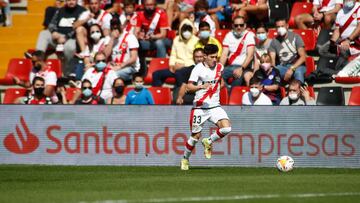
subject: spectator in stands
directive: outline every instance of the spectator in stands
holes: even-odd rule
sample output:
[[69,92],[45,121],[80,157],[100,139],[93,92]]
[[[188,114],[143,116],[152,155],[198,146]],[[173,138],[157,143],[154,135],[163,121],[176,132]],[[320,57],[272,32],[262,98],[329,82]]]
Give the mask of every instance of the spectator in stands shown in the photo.
[[108,99],[107,98],[106,104],[125,104],[126,96],[124,93],[125,86],[124,81],[120,78],[116,78],[118,79],[115,79],[112,87],[113,95],[114,96]]
[[45,11],[45,15],[43,23],[44,28],[47,29],[53,17],[58,10],[63,7],[64,0],[55,0],[55,2],[53,6],[51,6],[47,7]]
[[11,26],[11,13],[9,0],[0,0],[0,10],[2,10],[4,15],[5,15],[5,19],[4,26]]
[[207,0],[209,7],[208,13],[210,14],[217,24],[219,22],[217,21],[221,21],[230,20],[227,18],[231,18],[232,13],[232,9],[230,5],[229,4],[229,0]]
[[151,93],[148,89],[144,87],[144,81],[142,76],[138,73],[137,72],[134,76],[133,83],[135,87],[135,89],[130,91],[127,95],[126,98],[125,104],[139,105],[143,105],[150,104],[150,105],[154,104],[154,101]]
[[188,67],[183,68],[175,72],[175,77],[176,81],[175,88],[174,92],[178,92],[176,99],[176,104],[181,105],[181,104],[192,105],[195,94],[187,92],[186,87],[186,83],[187,85],[191,73],[196,64],[204,62],[204,52],[203,48],[196,48],[193,52],[193,57],[195,64]]
[[87,48],[86,44],[88,43],[87,38],[88,40],[88,32],[87,28],[91,25],[93,24],[97,24],[101,26],[104,36],[109,36],[110,32],[110,22],[112,18],[111,14],[101,9],[100,8],[100,1],[102,0],[91,0],[89,1],[90,3],[89,10],[83,12],[73,26],[75,28],[76,32],[76,36],[77,42],[81,51],[79,55],[82,58],[88,55],[89,51]]
[[224,71],[223,77],[226,83],[231,78],[233,78],[232,86],[238,86],[244,84],[249,85],[250,78],[252,77],[252,63],[254,58],[255,44],[255,37],[254,33],[247,30],[245,22],[243,17],[239,16],[234,19],[233,24],[233,30],[225,35],[223,43],[223,50],[222,55],[220,59],[220,63],[224,65],[228,64]]
[[316,28],[318,26],[322,23],[323,23],[323,28],[326,29],[331,29],[335,20],[336,16],[336,15],[341,8],[342,6],[342,0],[314,0],[313,5],[312,14],[304,13],[299,15],[295,17],[295,22],[297,26],[297,28],[302,29]]
[[234,10],[234,14],[237,16],[243,16],[245,20],[245,22],[247,22],[250,24],[255,25],[259,24],[256,22],[267,22],[268,20],[268,14],[269,8],[267,0],[244,0],[246,1],[242,1],[242,3],[238,4],[233,4],[232,7]]
[[144,70],[147,63],[145,63],[146,51],[152,50],[156,49],[156,57],[161,58],[166,57],[167,52],[167,48],[171,47],[171,41],[167,38],[167,31],[169,28],[167,16],[166,12],[162,9],[157,7],[155,0],[144,0],[144,11],[138,12],[137,26],[136,24],[135,34],[140,44],[140,52],[139,50],[140,55],[141,65]]
[[302,86],[302,82],[296,79],[294,79],[290,81],[288,91],[288,96],[284,97],[281,102],[280,105],[316,105],[315,100],[311,97],[309,92],[305,86]]
[[82,79],[83,80],[87,79],[92,83],[93,87],[92,91],[95,96],[99,96],[105,100],[112,97],[112,86],[114,81],[117,77],[116,73],[107,65],[106,56],[104,52],[98,52],[95,56],[95,68],[93,67],[88,69],[85,73]]
[[272,103],[269,97],[262,92],[263,90],[263,85],[261,84],[261,80],[255,77],[254,77],[250,79],[250,91],[245,93],[242,98],[242,104],[245,105],[272,105]]
[[199,31],[199,24],[204,21],[208,23],[210,26],[210,31],[211,36],[215,37],[216,26],[215,22],[212,18],[208,13],[209,7],[208,2],[205,0],[198,0],[195,4],[195,19],[194,24],[196,28],[197,31]]
[[170,26],[172,27],[173,22],[177,20],[178,19],[180,23],[186,18],[188,18],[190,13],[194,11],[194,5],[196,1],[190,0],[166,0],[165,5],[165,9],[167,13],[169,25]]
[[218,56],[220,59],[222,52],[222,46],[220,42],[214,37],[211,36],[211,32],[210,25],[205,21],[203,21],[199,23],[199,30],[198,34],[199,40],[195,46],[195,48],[204,48],[206,44],[213,44],[217,46],[219,50],[218,52]]
[[271,39],[267,37],[268,31],[264,24],[260,24],[256,29],[256,37],[257,39],[255,47],[255,52],[254,69],[255,71],[259,69],[260,61],[261,56],[263,56],[263,54],[267,54],[271,43],[272,39]]
[[194,28],[190,20],[185,19],[179,27],[179,35],[175,37],[173,43],[169,61],[169,69],[161,70],[154,72],[152,77],[153,79],[152,86],[160,86],[164,83],[167,78],[175,76],[175,71],[179,70],[185,67],[188,67],[194,64],[193,56],[193,52],[195,48],[195,45],[198,41],[198,39],[193,33]]
[[290,81],[293,77],[298,80],[304,83],[304,75],[306,71],[306,67],[304,65],[306,58],[306,54],[303,40],[299,35],[288,30],[288,22],[284,19],[277,19],[275,23],[277,30],[278,36],[272,40],[269,48],[269,52],[272,60],[272,65],[275,66],[277,61],[281,61],[276,67],[280,72],[282,79],[286,82]]
[[96,53],[104,51],[109,42],[109,38],[105,38],[102,31],[101,27],[97,24],[94,24],[90,26],[89,31],[89,37],[87,47],[86,49],[90,51],[89,52],[84,58],[84,67],[80,67],[83,69],[76,71],[77,78],[78,77],[82,77],[84,71],[85,71],[89,68],[95,65],[94,62],[94,57]]
[[86,79],[85,78],[82,82],[81,89],[81,98],[77,100],[75,104],[92,104],[90,105],[97,104],[105,104],[104,99],[98,96],[94,95],[93,90],[92,84],[90,80]]
[[65,59],[65,63],[63,67],[63,71],[65,75],[67,75],[73,72],[73,68],[70,64],[76,50],[75,32],[73,28],[74,22],[77,20],[81,13],[85,11],[85,8],[77,5],[77,0],[65,0],[65,6],[59,9],[56,13],[48,27],[48,29],[40,32],[37,42],[36,46],[36,50],[40,50],[45,52],[49,45],[56,46],[56,50],[59,52],[64,52]]
[[281,79],[279,70],[272,66],[271,64],[271,60],[270,56],[266,53],[265,53],[261,56],[260,61],[260,69],[255,72],[254,75],[255,78],[258,78],[263,86],[263,90],[264,94],[268,96],[271,100],[274,106],[275,105],[279,105],[281,98],[280,85]]
[[121,29],[120,20],[115,18],[111,22],[111,35],[110,40],[105,49],[105,53],[107,57],[111,57],[111,68],[116,72],[117,76],[121,78],[125,81],[131,81],[132,75],[140,70],[140,64],[138,54],[139,43],[135,36],[131,33],[125,32]]
[[[356,55],[360,54],[360,20],[359,22],[360,16],[360,3],[353,0],[344,0],[343,8],[339,11],[336,17],[335,28],[330,43],[330,48],[331,52],[337,53],[339,55],[346,58]],[[337,49],[337,44],[339,49]]]
[[135,11],[135,7],[136,5],[135,0],[124,0],[123,2],[124,6],[124,9],[120,16],[120,19],[123,31],[126,32],[133,34],[135,34],[135,30],[137,23],[137,12]]
[[33,78],[32,83],[32,90],[30,95],[24,98],[22,97],[18,98],[15,102],[15,103],[20,104],[52,104],[51,100],[52,99],[44,94],[45,88],[45,82],[44,78],[36,76],[36,77]]
[[[33,68],[29,76],[30,82],[31,80],[32,82],[35,77],[42,77],[45,81],[45,86],[44,95],[51,98],[52,102],[53,103],[57,103],[58,101],[55,90],[57,85],[57,76],[55,72],[49,67],[47,65],[45,59],[45,53],[42,51],[35,51],[32,55],[32,60]],[[25,87],[31,87],[31,84],[28,82],[22,81],[18,78],[15,75],[13,78],[16,84]]]

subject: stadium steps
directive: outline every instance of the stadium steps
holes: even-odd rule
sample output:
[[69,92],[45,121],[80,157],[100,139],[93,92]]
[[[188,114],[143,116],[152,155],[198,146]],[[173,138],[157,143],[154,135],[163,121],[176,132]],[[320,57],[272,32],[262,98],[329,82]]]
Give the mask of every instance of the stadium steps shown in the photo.
[[0,28],[0,48],[1,46],[0,55],[0,77],[4,76],[6,72],[8,63],[11,58],[20,58],[24,57],[24,52],[30,48],[34,48],[36,43],[37,37],[39,33],[42,29],[42,24],[46,7],[54,4],[54,0],[22,0],[22,4],[18,4],[24,6],[24,10],[27,10],[27,13],[21,12],[14,12],[12,18],[12,26],[8,27]]

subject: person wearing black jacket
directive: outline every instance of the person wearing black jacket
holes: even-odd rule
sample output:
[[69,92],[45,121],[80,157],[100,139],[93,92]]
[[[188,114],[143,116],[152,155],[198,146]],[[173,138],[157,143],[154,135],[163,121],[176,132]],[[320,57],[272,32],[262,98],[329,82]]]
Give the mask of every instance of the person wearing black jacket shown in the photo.
[[77,2],[79,0],[65,0],[65,5],[56,12],[48,26],[48,29],[41,31],[37,41],[36,50],[46,51],[49,45],[56,47],[56,51],[64,54],[65,60],[65,66],[63,70],[64,74],[68,74],[72,72],[71,68],[68,64],[73,57],[76,50],[75,32],[73,28],[73,24],[86,9],[83,7],[78,5]]

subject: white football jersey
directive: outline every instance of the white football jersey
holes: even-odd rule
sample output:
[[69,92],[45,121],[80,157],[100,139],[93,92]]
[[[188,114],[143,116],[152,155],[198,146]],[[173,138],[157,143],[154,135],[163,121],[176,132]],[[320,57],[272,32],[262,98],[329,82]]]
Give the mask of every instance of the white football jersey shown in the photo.
[[324,0],[314,0],[313,3],[314,6],[318,6],[319,10],[319,12],[326,12],[331,10],[334,9],[336,4],[341,4],[341,5],[343,4],[343,0],[329,0],[327,4],[328,5],[325,5],[326,1]]
[[[244,62],[246,58],[247,52],[247,48],[253,46],[255,46],[255,36],[253,32],[247,31],[244,32],[242,37],[238,38],[235,37],[232,31],[231,31],[226,34],[226,35],[223,41],[223,47],[228,47],[230,55],[229,53],[228,61],[229,65],[242,65]],[[235,57],[233,61],[231,63],[229,60],[237,51],[237,50],[241,43],[243,43],[241,51],[239,55]]]
[[212,85],[207,89],[201,89],[197,91],[196,92],[194,100],[194,107],[197,108],[210,108],[215,107],[220,105],[220,95],[219,97],[220,90],[221,74],[224,68],[222,64],[218,63],[217,63],[216,67],[211,69],[208,67],[203,63],[198,63],[194,68],[191,73],[189,80],[189,82],[195,82],[199,85],[207,83],[209,83]]

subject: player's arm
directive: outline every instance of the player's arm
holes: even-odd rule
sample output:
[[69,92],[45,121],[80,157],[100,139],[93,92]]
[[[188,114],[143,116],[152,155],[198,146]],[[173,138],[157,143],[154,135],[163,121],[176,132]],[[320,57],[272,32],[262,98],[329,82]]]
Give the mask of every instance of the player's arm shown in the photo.
[[209,83],[201,84],[201,85],[194,83],[196,82],[190,81],[189,81],[186,87],[186,90],[189,92],[193,93],[199,90],[203,89],[207,89],[210,85]]

